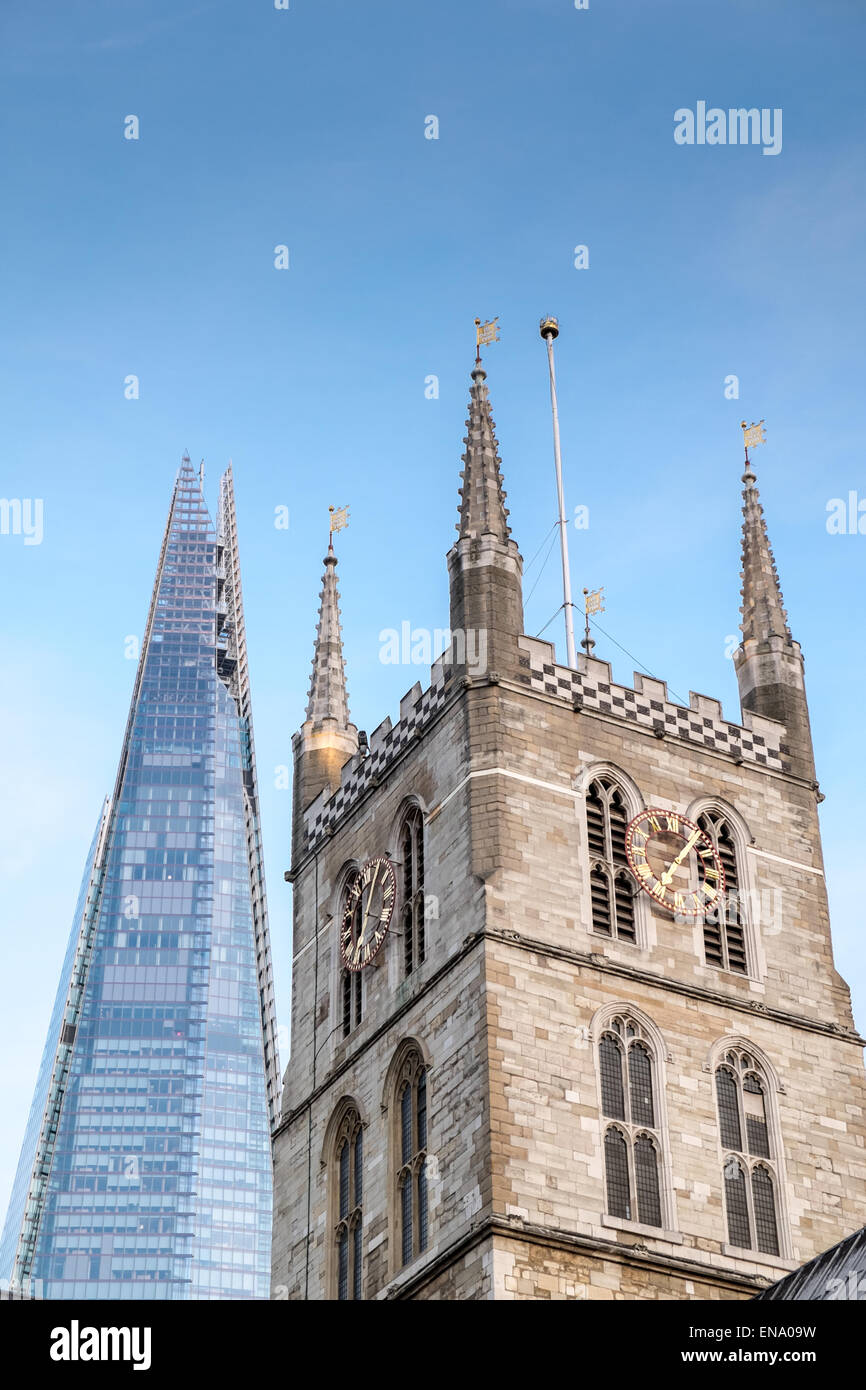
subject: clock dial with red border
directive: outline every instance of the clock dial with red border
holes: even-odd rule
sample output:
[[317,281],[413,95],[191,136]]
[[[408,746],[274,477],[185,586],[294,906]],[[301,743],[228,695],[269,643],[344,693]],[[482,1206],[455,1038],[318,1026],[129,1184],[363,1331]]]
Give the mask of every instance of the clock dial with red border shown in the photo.
[[719,854],[710,837],[696,825],[675,812],[649,807],[633,818],[626,829],[625,846],[628,864],[640,887],[662,906],[678,916],[699,917],[716,908],[725,889],[724,871]]
[[396,899],[396,878],[393,866],[385,855],[369,859],[347,885],[340,932],[340,950],[344,967],[350,971],[359,971],[370,965],[383,944],[388,931]]

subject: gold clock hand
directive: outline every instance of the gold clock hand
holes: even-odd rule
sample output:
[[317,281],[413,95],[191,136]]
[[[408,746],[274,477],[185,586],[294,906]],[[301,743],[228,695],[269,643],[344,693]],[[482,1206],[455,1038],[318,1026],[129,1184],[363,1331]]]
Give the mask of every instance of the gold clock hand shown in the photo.
[[369,912],[379,868],[379,864],[377,863],[371,883],[363,916],[361,933],[358,939],[358,947],[362,944],[364,940]]
[[669,886],[673,878],[675,870],[683,861],[699,838],[701,833],[698,828],[693,833],[680,853],[672,862],[668,869],[662,875],[660,881],[664,886]]

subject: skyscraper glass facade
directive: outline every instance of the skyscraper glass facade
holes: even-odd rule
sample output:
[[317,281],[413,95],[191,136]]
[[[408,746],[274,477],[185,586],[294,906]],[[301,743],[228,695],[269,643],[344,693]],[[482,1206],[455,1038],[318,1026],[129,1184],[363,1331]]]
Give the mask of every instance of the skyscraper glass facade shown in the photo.
[[107,802],[87,866],[0,1249],[3,1277],[39,1281],[47,1298],[144,1299],[267,1298],[271,1225],[270,1127],[279,1103],[279,1078],[254,756],[231,475],[223,478],[217,529],[205,508],[199,477],[185,457],[172,498],[114,793]]

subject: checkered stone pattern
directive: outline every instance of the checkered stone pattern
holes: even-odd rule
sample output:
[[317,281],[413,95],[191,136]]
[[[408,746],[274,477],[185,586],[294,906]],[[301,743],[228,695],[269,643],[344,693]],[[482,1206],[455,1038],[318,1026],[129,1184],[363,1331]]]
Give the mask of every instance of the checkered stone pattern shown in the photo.
[[771,746],[764,736],[732,723],[710,718],[695,710],[668,702],[649,699],[630,689],[612,684],[594,683],[582,673],[529,658],[529,688],[573,702],[577,698],[586,708],[621,717],[653,729],[662,726],[665,733],[734,756],[741,755],[743,760],[777,770],[786,770],[783,745]]
[[311,808],[304,815],[306,849],[316,848],[367,790],[385,777],[395,760],[443,706],[446,700],[444,673],[423,693],[409,716],[398,722],[370,752],[366,758],[358,761],[350,776],[321,808],[316,802],[315,814]]

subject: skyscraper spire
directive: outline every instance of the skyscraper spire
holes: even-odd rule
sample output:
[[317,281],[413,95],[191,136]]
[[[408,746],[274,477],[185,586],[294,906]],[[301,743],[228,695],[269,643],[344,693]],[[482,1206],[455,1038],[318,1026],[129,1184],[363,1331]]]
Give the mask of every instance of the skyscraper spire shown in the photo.
[[341,730],[348,729],[350,722],[343,653],[336,569],[338,562],[330,539],[328,551],[324,559],[324,571],[320,602],[319,618],[312,665],[312,675],[305,718],[317,724],[332,720],[335,727]]
[[762,442],[762,426],[744,427],[746,450],[743,497],[741,643],[733,655],[743,713],[751,712],[781,721],[786,727],[785,749],[789,770],[815,785],[814,759],[805,684],[803,659],[799,643],[792,637],[754,473],[748,454],[748,444]]
[[173,489],[116,778],[88,856],[0,1248],[0,1277],[44,1281],[45,1298],[140,1299],[268,1298],[272,1204],[270,1121],[278,1114],[280,1081],[233,492],[229,473],[221,487],[219,533],[214,528],[187,451]]
[[511,532],[507,521],[508,511],[504,504],[506,494],[502,485],[501,463],[491,412],[485,372],[479,358],[473,368],[467,434],[463,441],[467,447],[463,456],[464,468],[461,480],[458,532],[460,537],[476,537],[489,534],[504,542],[510,538]]
[[242,777],[244,798],[244,814],[261,1012],[269,1114],[272,1124],[279,1114],[281,1079],[276,1031],[276,1010],[270,948],[252,713],[232,465],[231,460],[221,479],[217,520],[217,670],[236,706],[243,735]]

